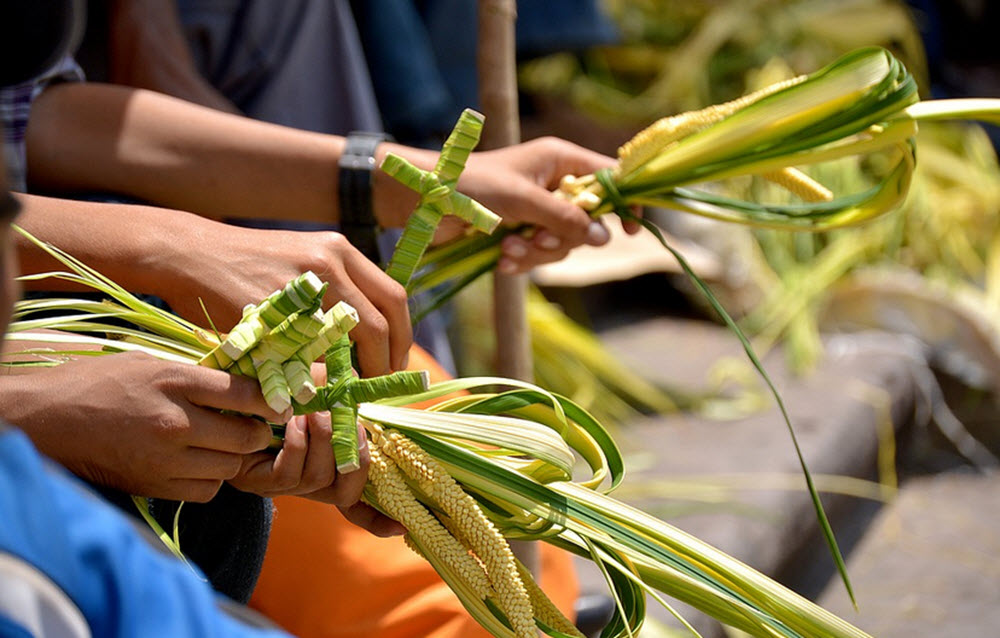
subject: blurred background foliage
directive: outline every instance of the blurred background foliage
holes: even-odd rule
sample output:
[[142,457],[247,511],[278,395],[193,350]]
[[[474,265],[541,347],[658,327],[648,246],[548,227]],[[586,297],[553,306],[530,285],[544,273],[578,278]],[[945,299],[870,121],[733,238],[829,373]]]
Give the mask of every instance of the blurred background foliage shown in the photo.
[[[998,412],[1000,388],[1000,170],[988,132],[975,124],[922,124],[918,139],[918,166],[908,198],[899,210],[863,227],[813,234],[755,230],[655,209],[646,214],[676,236],[706,248],[720,264],[711,286],[763,351],[781,344],[791,369],[804,374],[813,369],[823,356],[823,335],[835,331],[883,330],[916,338],[924,362],[958,391],[960,416],[983,419]],[[904,2],[891,0],[605,0],[603,6],[619,33],[619,42],[524,59],[520,67],[525,137],[552,133],[609,154],[637,131],[661,117],[729,100],[771,83],[817,69],[847,51],[872,44],[888,48],[905,63],[917,79],[924,97],[937,93],[960,94],[953,59],[942,54],[942,42],[954,44],[955,36],[929,38],[942,29],[974,24],[996,10],[983,3]],[[644,371],[622,370],[611,354],[592,355],[601,342],[570,341],[561,335],[573,333],[558,307],[538,294],[531,301],[536,377],[549,388],[572,396],[614,423],[626,421],[638,411],[699,410],[713,416],[739,416],[756,405],[749,375],[734,385],[706,381],[704,392],[694,395],[631,380]],[[482,289],[467,295],[458,310],[462,325],[459,364],[463,375],[488,369],[490,352],[483,309],[488,307]],[[855,191],[880,167],[852,158],[809,168],[808,172],[833,190]],[[771,200],[785,196],[764,181],[753,179],[715,185],[720,189]],[[695,307],[703,308],[696,292],[673,279]],[[966,23],[945,20],[939,12],[965,12]],[[629,397],[627,388],[640,388],[644,398]],[[983,90],[982,72],[968,75]],[[966,42],[961,54],[971,56],[975,48]],[[590,318],[576,311],[574,318],[587,324]]]

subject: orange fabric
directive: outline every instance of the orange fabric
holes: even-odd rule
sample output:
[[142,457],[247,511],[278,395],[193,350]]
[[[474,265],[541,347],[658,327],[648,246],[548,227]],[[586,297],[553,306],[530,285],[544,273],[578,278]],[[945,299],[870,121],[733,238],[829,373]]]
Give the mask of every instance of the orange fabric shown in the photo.
[[[277,511],[260,579],[249,605],[294,634],[303,638],[485,638],[490,635],[475,622],[428,563],[407,548],[400,537],[381,539],[345,521],[335,508],[301,498],[279,497],[274,500]],[[570,554],[542,543],[540,585],[569,619],[580,589]],[[424,351],[415,346],[411,352],[409,369],[430,369],[432,382],[449,378],[446,372]]]

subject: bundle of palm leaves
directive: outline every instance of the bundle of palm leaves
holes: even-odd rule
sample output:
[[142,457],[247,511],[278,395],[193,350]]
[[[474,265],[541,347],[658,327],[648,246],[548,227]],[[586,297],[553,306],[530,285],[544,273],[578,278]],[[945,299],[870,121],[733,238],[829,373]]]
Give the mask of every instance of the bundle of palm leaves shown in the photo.
[[[603,636],[635,636],[642,626],[647,593],[670,608],[657,590],[696,607],[725,623],[757,636],[865,636],[859,630],[736,560],[669,525],[608,495],[624,478],[624,463],[617,446],[602,425],[574,402],[527,383],[491,377],[457,379],[425,389],[386,384],[391,390],[353,392],[353,385],[362,383],[348,370],[329,363],[339,355],[335,346],[327,352],[328,369],[341,371],[297,410],[346,408],[352,410],[370,440],[372,459],[364,500],[407,525],[409,544],[435,567],[473,616],[495,636],[534,636],[537,628],[555,637],[582,635],[558,612],[511,553],[505,539],[543,540],[593,560],[603,571],[616,602],[615,615]],[[31,279],[59,278],[95,289],[108,297],[102,301],[65,297],[19,301],[10,328],[11,342],[23,344],[18,365],[57,365],[74,356],[110,356],[122,352],[138,351],[173,361],[218,366],[217,352],[228,336],[217,335],[142,300],[53,246],[36,242],[66,266],[67,270],[33,275]],[[430,409],[412,409],[406,405],[445,398]],[[259,337],[258,342],[276,331],[277,325]],[[581,477],[580,464],[589,470]]]

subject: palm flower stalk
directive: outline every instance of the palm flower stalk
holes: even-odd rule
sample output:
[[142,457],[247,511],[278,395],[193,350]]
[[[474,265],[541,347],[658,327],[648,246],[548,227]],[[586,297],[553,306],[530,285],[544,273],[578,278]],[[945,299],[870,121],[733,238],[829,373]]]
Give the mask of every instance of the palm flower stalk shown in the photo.
[[[459,379],[427,387],[424,374],[396,374],[394,378],[358,379],[343,370],[343,352],[334,347],[328,359],[333,378],[317,390],[315,408],[329,409],[338,402],[351,410],[350,424],[360,424],[369,440],[373,459],[364,498],[375,507],[405,522],[409,544],[436,568],[473,616],[495,636],[527,638],[540,629],[553,637],[582,635],[551,604],[510,552],[506,539],[544,540],[596,561],[605,573],[618,608],[605,637],[635,636],[642,626],[647,592],[665,604],[658,591],[690,604],[751,635],[801,637],[818,635],[861,638],[866,634],[723,553],[607,495],[624,479],[624,461],[616,444],[603,426],[574,402],[527,383],[494,377]],[[140,300],[54,247],[39,243],[70,270],[33,276],[71,279],[106,293],[110,299],[98,303],[74,299],[21,301],[10,328],[16,341],[48,343],[21,351],[41,356],[34,365],[54,365],[79,354],[96,356],[131,350],[196,365],[223,340]],[[437,406],[422,411],[405,406],[438,398]]]

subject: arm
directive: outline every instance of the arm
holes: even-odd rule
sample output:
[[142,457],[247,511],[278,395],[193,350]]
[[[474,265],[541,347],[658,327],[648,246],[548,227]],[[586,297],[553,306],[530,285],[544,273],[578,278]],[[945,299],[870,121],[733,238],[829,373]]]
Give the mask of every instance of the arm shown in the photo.
[[[19,224],[34,235],[59,247],[130,290],[155,295],[165,300],[177,314],[202,325],[207,324],[199,298],[218,329],[225,331],[239,320],[244,305],[257,302],[304,271],[311,270],[331,284],[324,304],[328,307],[343,299],[357,309],[362,322],[352,332],[363,373],[370,377],[403,368],[412,337],[405,290],[357,251],[339,233],[262,230],[234,227],[186,213],[145,206],[83,202],[22,195],[23,208]],[[23,272],[31,274],[62,268],[57,262],[19,235],[15,235]],[[51,290],[56,282],[46,281],[33,284]]]
[[[343,150],[344,138],[296,130],[224,113],[151,92],[98,84],[63,84],[46,89],[33,106],[27,136],[29,180],[34,188],[122,193],[163,206],[191,211],[211,218],[240,217],[338,222],[336,163]],[[584,211],[550,195],[562,174],[590,172],[613,161],[562,140],[544,139],[497,151],[472,154],[458,188],[498,212],[508,224],[533,223],[545,231],[521,246],[525,254],[506,254],[520,270],[564,255],[571,248],[585,243],[599,245],[607,241],[607,234],[594,225]],[[384,174],[376,173],[374,199],[376,217],[383,227],[401,227],[416,203],[416,195]],[[437,154],[386,142],[379,147],[378,160],[391,151],[424,169],[433,168]]]
[[198,71],[185,38],[175,2],[162,0],[113,0],[109,5],[109,78],[112,83],[152,90],[225,112],[238,113],[236,106],[211,85]]

